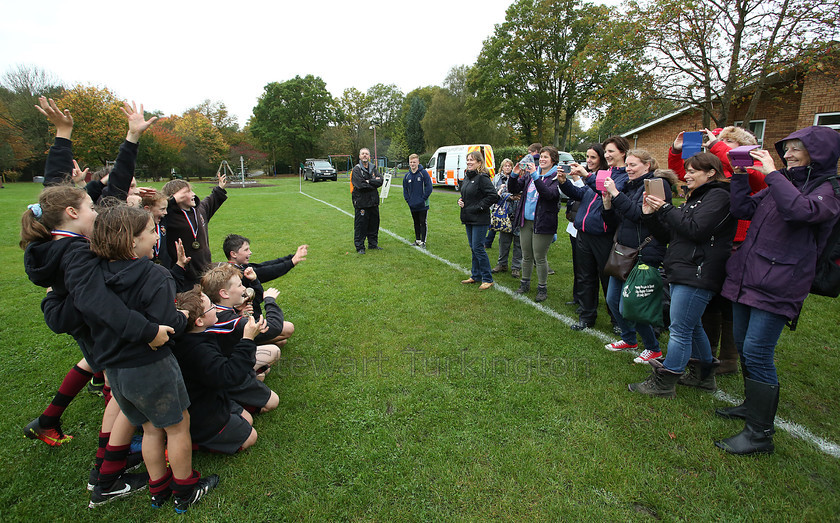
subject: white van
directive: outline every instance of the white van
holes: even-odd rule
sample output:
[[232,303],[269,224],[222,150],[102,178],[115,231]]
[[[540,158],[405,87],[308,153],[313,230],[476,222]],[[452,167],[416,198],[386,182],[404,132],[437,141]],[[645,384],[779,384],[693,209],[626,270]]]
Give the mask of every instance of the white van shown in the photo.
[[485,144],[467,145],[446,146],[438,148],[432,156],[426,169],[431,177],[433,184],[458,187],[459,183],[463,179],[466,168],[466,157],[469,152],[479,151],[484,155],[486,168],[492,179],[495,174],[495,163],[492,146]]

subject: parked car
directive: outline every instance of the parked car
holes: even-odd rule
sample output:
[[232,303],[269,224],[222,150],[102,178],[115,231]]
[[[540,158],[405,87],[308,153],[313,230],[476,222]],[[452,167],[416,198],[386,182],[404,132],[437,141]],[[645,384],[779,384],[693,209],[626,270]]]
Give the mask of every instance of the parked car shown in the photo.
[[306,159],[304,166],[304,180],[310,180],[316,182],[322,179],[330,179],[336,182],[337,178],[337,174],[335,170],[328,160],[322,159]]

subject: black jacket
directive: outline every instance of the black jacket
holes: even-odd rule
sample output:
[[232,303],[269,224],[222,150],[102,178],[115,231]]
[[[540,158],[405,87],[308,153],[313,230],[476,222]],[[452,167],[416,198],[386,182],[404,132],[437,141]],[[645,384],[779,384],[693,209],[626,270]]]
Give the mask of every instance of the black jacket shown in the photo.
[[361,164],[357,164],[352,171],[351,178],[352,190],[351,197],[354,208],[367,208],[379,206],[379,195],[377,189],[383,185],[383,178],[379,175],[376,167],[373,163],[369,163],[366,169]]
[[[141,314],[149,321],[159,325],[168,325],[174,329],[176,335],[184,331],[187,321],[184,315],[175,309],[175,285],[169,271],[145,257],[137,259],[112,261],[98,260],[98,271],[104,278],[105,285],[123,301],[128,308]],[[91,328],[98,363],[105,368],[131,368],[143,366],[162,359],[171,353],[172,339],[154,351],[146,342],[121,339],[120,326],[111,324],[97,313],[104,297],[93,292],[83,292],[74,296],[74,302]]]
[[255,364],[256,345],[253,340],[241,339],[235,346],[229,358],[222,354],[215,335],[203,333],[186,333],[176,340],[174,352],[180,366],[182,375],[190,398],[190,432],[194,441],[200,444],[221,431],[230,419],[230,401],[226,393],[226,389],[240,385],[249,375]]
[[667,204],[653,214],[644,216],[643,221],[656,236],[670,241],[664,261],[667,282],[720,292],[726,276],[726,263],[729,257],[737,223],[730,213],[729,182],[710,181],[695,189],[684,203],[677,208]]
[[[101,198],[110,196],[125,201],[135,172],[136,160],[138,152],[138,143],[125,141],[121,144],[113,167],[108,177],[108,184],[104,185],[98,181],[91,181],[84,187],[95,203]],[[48,186],[62,183],[69,179],[72,174],[73,167],[72,140],[56,137],[54,143],[50,148],[45,167],[44,185]]]
[[[90,251],[87,237],[73,237],[64,239],[41,242],[34,242],[28,245],[24,255],[25,270],[31,281],[37,285],[52,288],[42,302],[42,308],[47,326],[56,333],[67,333],[78,340],[82,339],[93,344],[85,316],[74,304],[74,297],[78,295],[86,299],[90,296],[93,302],[92,313],[117,330],[122,339],[149,342],[157,335],[158,325],[150,322],[141,314],[128,309],[119,297],[108,291],[100,273],[94,270],[100,260]],[[94,279],[90,279],[92,275],[99,275]]]
[[[619,244],[632,248],[636,248],[651,234],[646,225],[642,223],[642,198],[644,191],[644,179],[655,178],[655,172],[649,172],[644,175],[633,180],[628,179],[621,191],[618,195],[612,198],[612,209],[604,209],[602,213],[605,223],[610,227],[616,227],[616,240]],[[665,254],[666,246],[654,237],[639,254],[640,261],[654,267],[659,267],[662,263]],[[667,202],[671,203],[671,192],[670,183],[663,183]]]
[[[244,327],[248,320],[237,311],[230,308],[217,305],[217,323],[204,332],[216,334],[222,354],[226,356],[231,355],[237,343],[243,338]],[[264,299],[265,316],[269,329],[262,336],[274,338],[282,332],[284,317],[282,311],[274,299],[269,297]]]
[[[211,262],[211,254],[208,235],[208,222],[219,208],[227,199],[227,192],[218,186],[213,188],[212,193],[201,201],[195,196],[195,207],[187,211],[182,210],[173,198],[169,199],[167,214],[165,218],[166,228],[166,245],[171,264],[177,262],[176,240],[182,239],[186,256],[193,258],[186,266],[186,286],[191,287],[193,283],[198,283],[201,276]],[[194,224],[198,219],[197,236],[193,237],[193,230],[189,224]],[[199,243],[199,249],[193,249],[192,244],[196,239]]]
[[499,197],[491,179],[488,174],[475,171],[465,171],[465,176],[460,185],[461,198],[465,204],[460,211],[461,222],[466,225],[490,225],[490,206],[498,202]]

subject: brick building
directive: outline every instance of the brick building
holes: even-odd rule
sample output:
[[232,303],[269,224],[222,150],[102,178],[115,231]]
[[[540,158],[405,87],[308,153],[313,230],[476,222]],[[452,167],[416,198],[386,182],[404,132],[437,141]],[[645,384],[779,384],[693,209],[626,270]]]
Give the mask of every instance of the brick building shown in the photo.
[[[825,125],[840,130],[840,78],[835,74],[814,72],[807,75],[793,71],[783,75],[777,75],[773,84],[762,96],[754,116],[748,126],[755,134],[761,145],[772,152],[778,166],[782,166],[772,144],[798,129],[813,125]],[[665,167],[669,148],[680,131],[696,131],[703,128],[701,111],[691,107],[686,107],[621,134],[634,146],[646,149]],[[745,127],[743,120],[751,98],[746,97],[734,101],[730,116],[734,124]]]

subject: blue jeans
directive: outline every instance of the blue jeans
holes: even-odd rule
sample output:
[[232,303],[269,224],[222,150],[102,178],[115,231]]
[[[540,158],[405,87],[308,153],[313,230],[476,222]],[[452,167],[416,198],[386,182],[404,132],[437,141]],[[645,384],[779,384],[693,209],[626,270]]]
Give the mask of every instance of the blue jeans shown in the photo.
[[701,319],[707,305],[716,293],[711,290],[698,288],[680,284],[671,284],[670,289],[671,294],[670,313],[670,335],[664,367],[670,370],[679,373],[683,372],[690,358],[694,358],[707,363],[713,360],[710,343],[703,327]]
[[484,242],[490,225],[472,225],[466,224],[466,232],[470,248],[472,253],[472,261],[471,276],[474,280],[484,282],[493,282],[490,261],[485,249]]
[[736,347],[743,362],[750,379],[777,386],[778,382],[774,360],[775,347],[782,332],[787,322],[787,317],[737,303],[733,303],[733,333]]
[[607,302],[616,324],[621,330],[621,336],[622,340],[631,345],[637,345],[637,332],[641,337],[645,348],[653,352],[659,352],[659,345],[651,325],[644,323],[637,323],[624,319],[621,313],[622,305],[622,289],[624,282],[614,277],[610,277],[607,293]]

